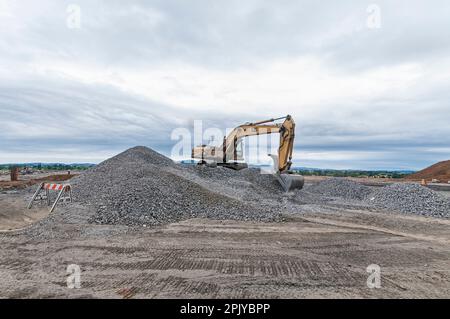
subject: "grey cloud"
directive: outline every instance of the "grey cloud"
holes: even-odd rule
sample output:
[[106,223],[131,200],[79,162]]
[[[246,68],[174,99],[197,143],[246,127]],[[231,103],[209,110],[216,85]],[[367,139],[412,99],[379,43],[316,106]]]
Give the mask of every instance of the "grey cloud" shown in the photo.
[[[228,118],[231,124],[234,116],[227,116],[218,112],[212,115],[180,109],[135,95],[122,92],[113,87],[97,85],[86,85],[67,80],[51,81],[35,79],[24,85],[0,83],[0,125],[3,129],[0,141],[0,159],[9,152],[15,152],[46,149],[53,150],[66,147],[85,150],[87,152],[104,151],[112,148],[118,151],[137,145],[147,145],[170,155],[170,149],[176,141],[171,141],[171,134],[173,130],[180,127],[190,129],[194,120],[204,120],[205,127],[216,125],[223,128],[223,122],[219,126],[220,118]],[[234,126],[240,119],[235,116]]]
[[207,62],[210,67],[240,67],[262,59],[309,54],[331,59],[331,63],[348,64],[367,68],[380,65],[425,58],[436,55],[448,55],[450,30],[448,22],[450,7],[449,1],[437,0],[427,2],[419,1],[376,1],[381,10],[382,29],[369,30],[366,25],[368,3],[357,1],[347,1],[319,3],[315,1],[283,1],[279,2],[247,1],[207,2],[198,1],[133,1],[126,5],[121,1],[77,1],[82,10],[82,30],[71,30],[65,27],[65,3],[55,3],[53,8],[62,14],[49,13],[31,21],[21,39],[39,51],[45,51],[66,56],[71,59],[87,61],[94,59],[100,64],[123,63],[134,65],[151,64],[169,60],[182,60],[203,65]]
[[[79,31],[66,28],[66,7],[68,3],[51,1],[43,2],[40,15],[33,19],[28,15],[24,19],[25,27],[19,34],[15,32],[3,34],[5,52],[12,58],[18,54],[19,59],[33,59],[37,53],[63,57],[77,61],[92,61],[103,66],[117,63],[137,66],[153,64],[163,61],[180,60],[203,65],[207,63],[209,67],[238,67],[269,58],[296,56],[308,54],[330,59],[332,64],[368,68],[380,65],[427,58],[434,56],[448,56],[450,31],[448,19],[450,12],[450,4],[445,0],[424,1],[376,1],[381,10],[382,29],[368,30],[366,24],[368,3],[357,1],[322,2],[312,1],[245,1],[207,2],[199,0],[189,1],[131,1],[124,5],[123,1],[76,1],[82,11],[82,27]],[[14,50],[8,51],[8,43],[15,43]],[[45,10],[47,4],[51,4],[50,10]]]
[[[41,60],[65,60],[74,65],[93,65],[99,68],[130,67],[137,70],[179,61],[207,69],[232,70],[264,65],[274,60],[293,57],[312,56],[326,62],[329,67],[356,77],[364,71],[407,62],[430,63],[447,59],[450,54],[450,3],[444,0],[424,1],[376,1],[381,9],[382,29],[372,30],[366,29],[367,7],[371,2],[351,1],[328,2],[308,1],[149,1],[84,1],[75,1],[82,8],[82,29],[70,30],[65,26],[67,2],[44,1],[39,4],[18,4],[17,26],[0,31],[0,70],[11,68],[15,70],[10,78],[0,75],[0,125],[4,128],[0,141],[0,162],[7,154],[36,153],[45,150],[58,154],[58,150],[72,149],[74,154],[80,151],[90,154],[109,154],[137,144],[147,145],[169,154],[173,142],[169,139],[172,129],[181,125],[189,128],[194,119],[203,119],[207,127],[229,128],[247,121],[259,120],[262,116],[241,110],[237,115],[219,109],[213,114],[191,110],[138,96],[115,87],[83,83],[54,74],[34,74],[29,65],[39,65]],[[448,157],[445,151],[450,145],[450,128],[448,121],[450,110],[449,71],[443,67],[441,80],[433,84],[422,78],[419,92],[412,89],[399,98],[389,92],[383,96],[365,100],[349,99],[346,104],[321,105],[330,112],[316,117],[304,117],[300,110],[294,115],[298,125],[296,152],[373,152],[374,158],[353,160],[348,166],[369,167],[400,167],[419,168]],[[273,116],[284,114],[283,107],[273,105]],[[338,161],[322,160],[322,165],[348,165]],[[320,159],[305,163],[319,167]]]

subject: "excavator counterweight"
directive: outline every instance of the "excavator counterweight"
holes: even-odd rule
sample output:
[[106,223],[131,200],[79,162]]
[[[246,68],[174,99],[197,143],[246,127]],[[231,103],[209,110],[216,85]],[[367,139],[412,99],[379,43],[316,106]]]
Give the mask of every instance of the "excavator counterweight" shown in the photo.
[[[246,123],[233,129],[229,135],[225,137],[221,146],[213,146],[203,145],[192,148],[192,158],[200,160],[199,164],[213,166],[222,166],[238,170],[249,167],[246,163],[238,162],[243,160],[242,139],[249,136],[279,133],[280,137],[279,147],[277,155],[270,155],[274,161],[274,173],[285,191],[290,191],[294,189],[302,189],[304,182],[303,176],[294,173],[290,171],[295,135],[295,123],[291,116],[287,116],[278,118],[270,119],[253,123]],[[283,123],[276,122],[283,119]]]

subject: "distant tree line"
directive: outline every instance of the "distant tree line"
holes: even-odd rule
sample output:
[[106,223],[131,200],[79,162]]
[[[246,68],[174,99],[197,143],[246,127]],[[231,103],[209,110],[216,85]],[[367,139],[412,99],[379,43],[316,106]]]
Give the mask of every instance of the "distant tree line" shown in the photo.
[[326,169],[322,170],[316,169],[312,170],[304,169],[296,169],[295,172],[305,176],[319,176],[342,177],[357,177],[364,178],[362,177],[381,178],[403,178],[412,172],[394,171],[366,171],[360,170],[362,171],[356,170],[328,170]]
[[16,167],[23,168],[25,167],[30,168],[37,170],[62,170],[60,171],[69,170],[84,170],[88,169],[93,166],[96,166],[93,164],[72,164],[50,163],[48,164],[44,163],[26,163],[22,164],[0,164],[0,170],[8,170],[12,167]]

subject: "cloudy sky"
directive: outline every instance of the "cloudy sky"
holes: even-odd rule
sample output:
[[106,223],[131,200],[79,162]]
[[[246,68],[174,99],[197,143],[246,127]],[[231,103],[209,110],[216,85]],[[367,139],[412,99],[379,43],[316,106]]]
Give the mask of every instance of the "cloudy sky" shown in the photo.
[[250,121],[291,114],[297,122],[295,164],[308,167],[372,169],[418,169],[450,157],[450,2],[446,0],[410,1],[262,1],[198,1],[194,0],[162,1],[64,1],[0,0],[0,163],[19,162],[98,162],[131,146],[145,145],[169,155],[176,141],[170,138],[175,128],[192,128],[194,120],[202,120],[204,127],[228,128]]

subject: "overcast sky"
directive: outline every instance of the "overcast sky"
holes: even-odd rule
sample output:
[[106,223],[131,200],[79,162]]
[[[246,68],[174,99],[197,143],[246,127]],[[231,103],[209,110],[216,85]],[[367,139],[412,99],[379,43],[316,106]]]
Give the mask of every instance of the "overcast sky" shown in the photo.
[[295,164],[308,167],[371,169],[419,169],[441,160],[450,159],[450,4],[449,0],[407,1],[230,1],[149,1],[64,1],[0,0],[0,163],[21,162],[99,162],[129,147],[145,145],[169,155],[175,142],[171,138],[171,132],[178,127],[191,128],[194,120],[203,120],[207,127],[214,126],[224,130],[244,122],[291,114],[297,122]]

